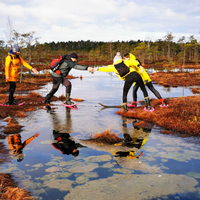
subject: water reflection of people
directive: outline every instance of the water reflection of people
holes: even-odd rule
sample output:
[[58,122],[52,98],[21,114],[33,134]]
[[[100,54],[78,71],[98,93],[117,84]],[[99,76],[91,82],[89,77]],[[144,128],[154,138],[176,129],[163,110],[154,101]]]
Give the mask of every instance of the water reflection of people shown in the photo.
[[58,140],[56,142],[52,143],[52,146],[56,149],[61,151],[63,155],[64,154],[68,154],[66,155],[72,154],[74,156],[78,156],[79,154],[79,150],[76,148],[80,145],[71,139],[73,138],[70,138],[70,134],[68,133],[61,133],[57,131],[53,130],[53,134],[54,140]]
[[32,140],[39,136],[39,133],[36,133],[31,137],[26,140],[22,143],[21,139],[21,135],[19,133],[15,133],[17,134],[8,135],[8,143],[9,147],[12,151],[12,153],[15,157],[16,156],[18,162],[21,162],[24,158],[23,150],[25,146],[29,144]]
[[[134,124],[138,123],[137,122],[137,120],[133,119],[133,127],[131,130],[134,132],[130,133],[128,132],[127,123],[127,119],[124,117],[122,117],[122,121],[123,133],[124,140],[122,144],[121,144],[122,146],[131,148],[133,150],[127,151],[117,151],[112,154],[116,157],[122,157],[133,158],[138,158],[142,156],[144,152],[140,152],[139,155],[136,155],[136,154],[142,147],[146,142],[148,140],[148,136],[151,131],[151,127],[148,127],[140,128]],[[135,133],[135,130],[141,130],[140,135],[139,133]]]
[[139,155],[136,155],[136,154],[139,150],[146,142],[149,139],[147,138],[142,138],[132,137],[130,136],[128,141],[125,140],[123,144],[121,145],[124,146],[128,147],[132,149],[134,148],[136,150],[124,151],[117,151],[112,154],[116,157],[125,157],[134,159],[137,158],[141,157],[143,155],[143,151],[140,152]]

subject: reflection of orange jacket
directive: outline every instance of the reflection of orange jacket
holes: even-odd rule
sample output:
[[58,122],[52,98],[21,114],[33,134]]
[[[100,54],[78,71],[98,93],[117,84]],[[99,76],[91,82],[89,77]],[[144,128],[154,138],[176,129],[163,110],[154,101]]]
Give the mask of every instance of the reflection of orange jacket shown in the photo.
[[24,147],[32,141],[35,137],[33,136],[26,140],[22,143],[21,140],[21,135],[19,134],[12,134],[14,135],[9,135],[8,138],[8,144],[10,149],[14,151],[11,153],[16,154],[21,150],[23,150]]
[[27,63],[19,56],[19,58],[15,58],[13,53],[12,50],[10,50],[7,57],[6,56],[5,67],[5,77],[9,77],[9,81],[14,82],[16,81],[18,74],[18,70],[20,62],[24,67],[25,67],[31,70],[33,68]]

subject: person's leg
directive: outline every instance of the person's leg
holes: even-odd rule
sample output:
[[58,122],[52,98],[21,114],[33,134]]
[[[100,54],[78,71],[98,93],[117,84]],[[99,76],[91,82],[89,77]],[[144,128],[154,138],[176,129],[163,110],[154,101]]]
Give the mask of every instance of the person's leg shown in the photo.
[[128,92],[130,88],[135,81],[135,73],[138,74],[135,72],[134,72],[130,73],[130,74],[126,76],[124,85],[123,90],[123,99],[122,99],[123,101],[122,106],[125,111],[127,111],[127,98]]
[[164,107],[166,104],[160,94],[154,87],[152,83],[153,82],[149,82],[146,84],[147,86],[154,94],[159,100]]
[[133,88],[133,103],[132,103],[135,108],[137,105],[137,92],[139,87],[140,86],[136,83]]
[[46,104],[50,103],[50,100],[57,91],[59,87],[60,83],[62,83],[62,77],[53,77],[52,75],[53,80],[53,84],[52,89],[46,96],[45,98],[45,102],[43,103],[48,103]]
[[158,91],[155,89],[151,81],[146,84],[148,88],[152,91],[157,98],[160,99],[162,98]]
[[150,104],[150,100],[149,99],[148,94],[143,81],[140,75],[137,73],[137,75],[135,75],[135,82],[137,82],[137,83],[141,89],[143,93],[144,98],[147,106],[146,105],[146,109],[152,111],[153,109]]
[[16,87],[16,82],[9,82],[10,85],[9,92],[8,104],[11,104],[9,105],[13,104],[14,98],[14,94]]
[[72,86],[71,82],[66,78],[63,78],[63,84],[66,88],[66,104],[69,105],[73,104],[70,100],[70,98]]

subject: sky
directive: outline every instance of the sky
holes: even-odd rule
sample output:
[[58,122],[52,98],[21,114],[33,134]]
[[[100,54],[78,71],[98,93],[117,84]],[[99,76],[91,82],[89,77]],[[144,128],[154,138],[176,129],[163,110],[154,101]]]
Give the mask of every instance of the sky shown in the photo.
[[6,41],[9,39],[6,35],[9,29],[8,22],[10,18],[11,28],[22,34],[23,33],[35,32],[34,37],[40,37],[39,42],[42,43],[48,42],[77,41],[83,40],[111,42],[118,41],[142,40],[155,41],[159,39],[163,40],[166,35],[170,32],[174,37],[175,42],[183,36],[187,39],[193,35],[199,43],[200,39],[200,0],[114,0],[32,0],[0,0],[0,40]]

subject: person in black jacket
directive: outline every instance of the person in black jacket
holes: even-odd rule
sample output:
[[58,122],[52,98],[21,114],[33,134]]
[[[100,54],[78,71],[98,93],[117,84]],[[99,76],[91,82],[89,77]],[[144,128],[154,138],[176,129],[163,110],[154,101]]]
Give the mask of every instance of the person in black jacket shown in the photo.
[[57,91],[61,83],[62,84],[66,87],[66,100],[65,104],[70,105],[74,104],[70,101],[71,87],[72,87],[71,83],[66,77],[69,73],[72,68],[80,70],[84,70],[93,71],[93,68],[91,67],[79,65],[76,63],[78,59],[78,55],[75,53],[70,54],[72,55],[65,55],[66,60],[63,62],[59,68],[60,74],[58,74],[55,72],[52,73],[53,82],[53,86],[51,91],[46,95],[44,104],[49,104],[50,102],[50,100]]
[[56,149],[61,151],[63,155],[64,154],[68,154],[66,155],[72,154],[74,157],[79,155],[79,150],[77,148],[79,144],[74,141],[70,138],[70,134],[68,133],[60,133],[57,131],[53,130],[53,136],[56,141],[57,139],[57,142],[52,143],[52,146]]

